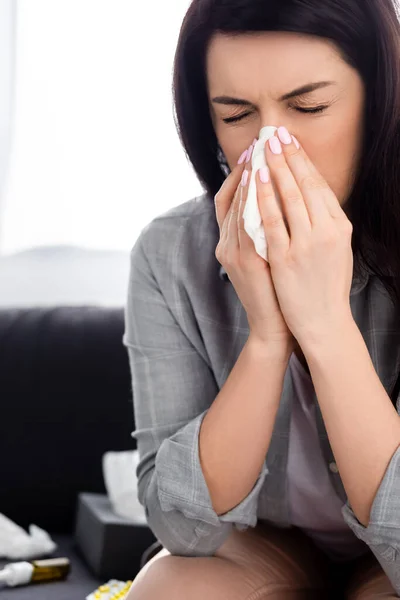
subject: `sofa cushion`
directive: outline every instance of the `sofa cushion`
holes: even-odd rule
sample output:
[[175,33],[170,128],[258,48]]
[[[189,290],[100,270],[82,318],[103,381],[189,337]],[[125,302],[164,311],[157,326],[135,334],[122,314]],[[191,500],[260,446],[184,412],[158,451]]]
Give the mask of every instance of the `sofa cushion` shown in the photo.
[[73,533],[77,496],[80,491],[105,493],[102,471],[102,456],[107,451],[133,450],[137,443],[130,435],[134,428],[133,408],[128,356],[122,342],[124,327],[124,308],[85,307],[67,307],[0,310],[0,387],[1,407],[0,430],[0,454],[2,461],[0,495],[0,511],[26,529],[31,522],[49,531],[61,533]]

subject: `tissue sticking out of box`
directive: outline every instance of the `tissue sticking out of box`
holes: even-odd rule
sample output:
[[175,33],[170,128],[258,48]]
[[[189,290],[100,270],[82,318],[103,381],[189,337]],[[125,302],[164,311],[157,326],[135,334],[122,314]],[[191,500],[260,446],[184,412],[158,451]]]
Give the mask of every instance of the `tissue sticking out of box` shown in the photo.
[[115,513],[121,517],[131,520],[134,522],[146,524],[147,520],[144,507],[139,503],[136,471],[139,461],[138,450],[130,451],[115,452],[111,451],[104,454],[103,459],[103,474],[108,497]]
[[[274,135],[278,128],[274,126],[267,126],[260,129],[259,138],[254,147],[252,158],[252,169],[251,173],[247,199],[243,214],[245,230],[254,243],[257,254],[258,254],[268,262],[267,240],[266,239],[264,228],[258,206],[256,184],[256,175],[258,170],[263,167],[267,166],[265,155],[265,142]],[[272,183],[279,207],[282,209],[280,201],[273,182]]]

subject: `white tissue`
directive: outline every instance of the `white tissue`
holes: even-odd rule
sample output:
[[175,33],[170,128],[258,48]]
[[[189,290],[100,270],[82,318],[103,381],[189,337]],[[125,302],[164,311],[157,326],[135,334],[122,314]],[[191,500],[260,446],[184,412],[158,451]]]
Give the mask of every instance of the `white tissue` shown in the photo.
[[[258,206],[256,186],[256,176],[258,169],[267,166],[265,155],[265,142],[274,135],[278,128],[273,126],[266,126],[261,129],[259,135],[259,139],[255,145],[252,156],[252,169],[249,186],[247,199],[243,214],[245,230],[252,240],[254,241],[256,252],[268,262],[267,242],[264,228]],[[272,182],[279,207],[281,208],[279,197]]]
[[8,559],[23,559],[28,560],[52,553],[57,547],[46,531],[32,524],[29,526],[29,534],[22,528],[2,514],[0,514],[0,557],[4,557]]
[[117,452],[108,452],[103,455],[103,474],[108,497],[116,514],[122,517],[138,523],[146,524],[147,520],[144,508],[139,502],[136,471],[139,461],[138,450],[133,451]]

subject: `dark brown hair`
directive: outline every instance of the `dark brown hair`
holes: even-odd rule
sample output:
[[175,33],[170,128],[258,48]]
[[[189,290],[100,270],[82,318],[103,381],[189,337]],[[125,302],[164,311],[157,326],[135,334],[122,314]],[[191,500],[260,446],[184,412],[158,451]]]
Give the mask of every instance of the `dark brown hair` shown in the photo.
[[213,201],[229,170],[216,136],[210,115],[206,71],[206,54],[211,37],[218,32],[233,35],[264,31],[286,31],[318,36],[334,42],[343,59],[360,73],[365,85],[366,97],[364,140],[359,169],[348,202],[349,217],[353,225],[352,244],[355,268],[361,268],[361,263],[381,280],[394,304],[400,308],[400,206],[399,202],[400,184],[399,152],[400,148],[400,28],[397,5],[390,0],[193,0],[186,14],[181,28],[174,62],[173,93],[176,126],[184,149],[208,197]]

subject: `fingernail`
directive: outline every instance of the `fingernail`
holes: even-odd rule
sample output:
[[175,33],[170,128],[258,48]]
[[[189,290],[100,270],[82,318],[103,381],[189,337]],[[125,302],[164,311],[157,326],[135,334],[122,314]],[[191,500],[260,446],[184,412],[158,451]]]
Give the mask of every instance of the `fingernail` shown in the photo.
[[271,151],[275,154],[281,154],[282,152],[282,147],[280,142],[278,138],[274,135],[269,140],[269,144]]
[[263,183],[268,183],[270,179],[269,175],[269,171],[268,167],[261,167],[263,168],[259,169],[259,175],[262,182]]
[[292,138],[289,132],[285,127],[282,126],[278,128],[278,135],[282,143],[285,143],[283,144],[287,145],[292,143]]
[[239,159],[238,162],[239,165],[243,163],[246,157],[247,157],[248,149],[246,149],[242,154]]
[[251,158],[254,147],[251,144],[248,150],[247,159],[246,157],[246,162],[249,162]]
[[247,183],[249,174],[249,172],[246,168],[243,172],[241,183],[242,187],[245,187]]
[[300,147],[300,145],[297,139],[292,135],[292,137],[297,149],[301,148]]

